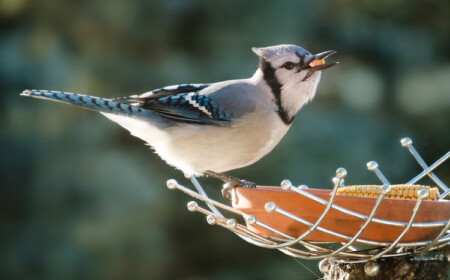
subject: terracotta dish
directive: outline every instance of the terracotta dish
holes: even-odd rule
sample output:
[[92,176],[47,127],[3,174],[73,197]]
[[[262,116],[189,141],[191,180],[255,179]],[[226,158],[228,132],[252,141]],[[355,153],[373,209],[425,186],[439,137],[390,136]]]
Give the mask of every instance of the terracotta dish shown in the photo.
[[[293,237],[298,237],[310,228],[277,212],[269,213],[264,208],[266,203],[274,202],[278,208],[285,210],[311,223],[315,223],[325,209],[324,205],[304,196],[291,191],[285,191],[278,187],[258,187],[253,189],[238,187],[234,191],[233,207],[239,209],[249,215],[254,215],[257,220]],[[364,220],[331,208],[319,226],[326,229],[351,237],[355,235],[363,224]],[[408,222],[417,200],[391,199],[384,198],[374,218],[399,222]],[[413,223],[446,222],[450,219],[450,201],[446,200],[439,201],[423,201],[416,217]],[[393,242],[403,232],[404,227],[371,222],[359,238],[377,242]],[[377,199],[373,198],[342,196],[336,196],[334,204],[363,215],[369,215]],[[400,242],[415,242],[433,240],[442,230],[443,226],[436,227],[412,227]],[[317,230],[304,239],[308,241],[329,242],[344,242],[348,240]],[[251,231],[265,237],[280,237],[274,233],[258,226],[248,225]],[[329,200],[331,191],[318,189],[306,189],[307,192],[327,201]]]

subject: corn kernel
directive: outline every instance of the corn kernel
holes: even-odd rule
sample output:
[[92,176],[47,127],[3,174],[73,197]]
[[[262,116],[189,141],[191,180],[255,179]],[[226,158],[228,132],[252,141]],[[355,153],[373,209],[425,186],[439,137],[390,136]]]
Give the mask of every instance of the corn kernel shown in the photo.
[[[418,195],[417,192],[421,189],[426,189],[429,193],[429,198],[426,200],[435,200],[439,199],[439,192],[437,188],[433,187],[418,185],[391,185],[391,192],[385,196],[386,198],[393,199],[405,199],[409,200],[413,199],[417,199]],[[343,188],[339,188],[337,192],[338,195],[358,197],[368,197],[375,198],[380,195],[380,186],[370,185],[357,185],[353,186],[348,186]]]

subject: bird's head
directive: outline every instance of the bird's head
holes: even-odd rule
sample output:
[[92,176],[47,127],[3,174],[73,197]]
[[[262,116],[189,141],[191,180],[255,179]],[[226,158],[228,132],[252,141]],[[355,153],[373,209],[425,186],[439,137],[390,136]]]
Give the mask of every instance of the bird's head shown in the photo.
[[285,123],[290,124],[293,120],[296,114],[304,104],[308,102],[314,97],[321,75],[321,71],[331,67],[337,64],[337,62],[331,63],[325,63],[325,58],[335,53],[335,51],[327,51],[317,54],[312,54],[306,50],[296,45],[279,45],[275,46],[260,48],[251,48],[260,58],[260,65],[259,67],[263,74],[264,79],[271,89],[278,107],[278,112]]

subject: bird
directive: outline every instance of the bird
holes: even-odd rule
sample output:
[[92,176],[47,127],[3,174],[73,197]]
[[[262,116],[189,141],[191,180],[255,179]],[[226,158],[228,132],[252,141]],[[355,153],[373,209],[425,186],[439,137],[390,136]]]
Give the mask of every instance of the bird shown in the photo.
[[298,111],[313,99],[323,71],[339,63],[325,63],[325,58],[337,52],[332,50],[314,54],[297,45],[283,44],[251,49],[259,58],[259,65],[254,75],[249,78],[202,84],[183,84],[164,87],[140,94],[111,99],[52,90],[24,90],[20,95],[62,102],[97,111],[126,129],[134,136],[143,140],[168,164],[183,172],[187,176],[207,176],[217,178],[233,186],[255,187],[255,183],[225,174],[225,172],[251,165],[272,151],[289,130]]

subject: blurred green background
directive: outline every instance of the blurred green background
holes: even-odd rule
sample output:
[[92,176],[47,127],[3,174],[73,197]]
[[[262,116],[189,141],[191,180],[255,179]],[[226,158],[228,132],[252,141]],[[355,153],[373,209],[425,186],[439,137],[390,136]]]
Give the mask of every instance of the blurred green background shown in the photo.
[[[0,115],[1,119],[0,140],[0,279],[317,279],[297,262],[281,253],[252,246],[224,229],[207,225],[203,216],[187,212],[185,205],[190,197],[166,188],[165,181],[172,177],[187,185],[181,173],[169,167],[138,139],[99,114],[66,105],[20,97],[18,93],[27,88],[60,90],[109,97],[117,97],[139,93],[170,84],[197,82],[212,82],[251,76],[259,63],[250,48],[286,43],[298,44],[314,53],[332,49],[339,51],[329,61],[341,61],[340,65],[325,72],[315,100],[301,111],[288,134],[274,151],[254,165],[229,173],[265,185],[277,185],[283,179],[317,188],[331,188],[331,178],[338,166],[348,169],[347,184],[379,183],[375,175],[366,171],[366,161],[376,160],[387,177],[394,183],[406,182],[421,170],[410,155],[398,142],[403,136],[410,136],[427,163],[435,160],[449,150],[450,86],[450,1],[223,1],[122,1],[116,0],[64,1],[0,0]],[[450,183],[449,163],[436,172],[444,182]],[[203,180],[211,192],[218,191],[221,184],[213,180]],[[316,262],[302,261],[315,273],[320,275]]]

